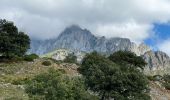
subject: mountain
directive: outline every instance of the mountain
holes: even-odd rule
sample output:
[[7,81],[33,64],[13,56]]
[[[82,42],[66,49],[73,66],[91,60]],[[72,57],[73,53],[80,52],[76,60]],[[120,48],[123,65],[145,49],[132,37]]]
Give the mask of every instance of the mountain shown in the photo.
[[125,50],[133,52],[139,56],[142,56],[148,64],[145,69],[145,73],[154,75],[157,74],[165,73],[165,71],[170,71],[170,59],[168,55],[160,51],[152,51],[150,47],[143,43],[138,45],[126,38],[117,38],[119,37],[112,38],[108,38],[110,39],[103,37],[98,37],[92,34],[89,30],[80,28],[80,27],[76,25],[72,25],[72,26],[66,28],[57,38],[46,40],[32,40],[30,53],[35,53],[41,55],[51,52],[49,56],[58,60],[60,59],[64,59],[70,52],[73,53],[78,56],[79,60],[80,61],[83,57],[85,55],[84,52],[86,53],[94,51],[99,51],[97,52],[102,53],[107,54],[107,55],[120,50]]
[[92,34],[89,30],[80,28],[79,26],[73,25],[64,30],[57,38],[43,41],[39,40],[32,40],[30,53],[31,52],[34,53],[41,55],[47,53],[56,49],[62,49],[74,50],[78,51],[77,50],[85,52],[97,51],[102,53],[106,53],[108,54],[112,53],[116,51],[122,50],[126,50],[134,52],[138,55],[141,55],[148,51],[152,50],[144,44],[142,44],[138,46],[134,43],[129,40],[130,39],[124,38],[112,38],[108,39],[103,36],[104,37],[97,37]]
[[154,75],[159,74],[159,75],[168,74],[170,71],[170,57],[165,53],[160,51],[152,52],[154,51],[150,51],[146,52],[143,56],[144,60],[149,64],[145,67],[145,70],[144,70],[146,74]]

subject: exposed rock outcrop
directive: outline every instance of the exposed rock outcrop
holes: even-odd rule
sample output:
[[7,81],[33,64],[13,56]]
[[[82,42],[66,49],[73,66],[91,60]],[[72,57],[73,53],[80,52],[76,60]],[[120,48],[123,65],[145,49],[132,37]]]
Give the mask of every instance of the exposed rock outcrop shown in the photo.
[[79,26],[73,25],[64,30],[56,39],[45,40],[45,41],[32,40],[30,53],[31,52],[38,54],[43,54],[47,53],[56,49],[66,49],[74,51],[78,51],[89,52],[94,51],[94,50],[102,53],[106,53],[109,54],[115,52],[115,51],[124,50],[135,52],[137,55],[141,55],[145,53],[147,51],[152,50],[149,48],[144,44],[142,44],[138,46],[134,43],[129,40],[130,39],[124,38],[112,38],[108,39],[103,36],[104,37],[98,37],[94,36],[91,32],[86,29],[81,29]]
[[[104,37],[98,37],[94,36],[91,32],[86,29],[83,29],[78,26],[74,25],[72,25],[64,30],[58,37],[53,39],[42,41],[36,40],[32,40],[30,53],[35,53],[40,55],[45,54],[52,51],[55,51],[51,53],[55,54],[54,55],[50,57],[60,60],[63,60],[70,52],[74,53],[78,58],[78,61],[81,61],[85,54],[82,54],[82,52],[86,53],[94,51],[96,51],[100,53],[110,54],[117,51],[122,50],[130,51],[133,52],[139,56],[143,56],[143,57],[146,61],[148,64],[145,69],[145,73],[150,74],[161,74],[169,71],[170,65],[170,58],[164,53],[159,51],[157,52],[152,51],[150,47],[149,47],[143,43],[139,45],[138,45],[126,38],[111,38],[109,39]],[[58,49],[63,49],[61,50],[56,50]],[[67,51],[62,51],[65,50]]]
[[166,53],[159,51],[153,52],[155,51],[150,51],[146,52],[143,56],[143,57],[148,64],[145,69],[145,73],[147,74],[154,75],[158,74],[160,75],[168,73],[167,74],[170,72],[170,58]]

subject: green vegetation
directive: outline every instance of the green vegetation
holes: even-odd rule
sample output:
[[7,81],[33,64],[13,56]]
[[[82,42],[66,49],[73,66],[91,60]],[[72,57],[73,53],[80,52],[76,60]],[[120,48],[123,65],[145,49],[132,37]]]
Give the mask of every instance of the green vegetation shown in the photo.
[[164,80],[163,85],[167,90],[170,90],[170,75],[164,75],[163,78],[163,82]]
[[25,61],[35,61],[33,60],[39,58],[39,56],[35,54],[31,54],[29,55],[25,55],[24,58]]
[[24,92],[26,91],[23,89],[23,86],[15,85],[9,84],[11,83],[5,84],[0,83],[0,100],[29,100],[28,94]]
[[71,78],[67,76],[61,75],[63,74],[59,71],[53,70],[55,69],[51,69],[46,73],[44,73],[37,76],[30,81],[26,86],[26,91],[29,95],[29,97],[34,99],[57,100],[93,100],[98,99],[94,96],[93,96],[88,92],[87,92],[82,79],[78,77]]
[[[143,60],[132,53],[128,52],[128,55],[127,52],[117,52],[113,54],[107,58],[101,55],[96,52],[91,53],[86,55],[86,56],[83,60],[81,65],[78,70],[82,76],[77,73],[73,75],[69,72],[78,72],[75,70],[69,69],[70,64],[63,65],[61,64],[65,62],[60,63],[56,63],[56,61],[52,59],[46,58],[36,59],[39,57],[34,54],[24,56],[25,61],[10,63],[0,63],[0,86],[8,84],[11,89],[7,88],[0,88],[0,94],[3,94],[4,96],[0,95],[0,100],[2,96],[2,98],[16,100],[59,100],[108,100],[112,99],[119,100],[150,100],[150,96],[148,94],[149,90],[148,89],[148,79],[143,73],[141,69],[145,63]],[[165,76],[160,79],[164,81],[164,86],[169,90],[169,76]],[[75,57],[69,55],[66,62],[75,63]],[[154,76],[149,79],[155,79],[159,78],[159,76]],[[124,54],[126,58],[119,59],[120,56],[123,57]],[[141,60],[135,60],[139,58]],[[10,90],[5,93],[6,90]],[[15,95],[11,95],[14,92]],[[35,62],[28,62],[33,61]],[[6,96],[10,95],[12,96]]]
[[[101,99],[102,100],[108,100],[112,98],[116,99],[117,100],[150,100],[150,98],[148,94],[147,96],[148,88],[148,82],[147,78],[138,68],[138,67],[143,68],[142,65],[145,63],[140,63],[145,61],[141,59],[140,59],[138,63],[138,60],[134,62],[130,62],[128,58],[135,59],[139,57],[129,53],[127,55],[126,52],[123,52],[125,55],[125,59],[124,57],[123,59],[122,52],[118,53],[114,54],[111,55],[116,55],[117,58],[121,56],[123,60],[117,59],[117,60],[112,57],[116,57],[115,56],[111,56],[108,58],[113,59],[115,59],[112,61],[108,59],[103,56],[102,56],[96,52],[94,52],[89,54],[84,58],[84,59],[80,68],[79,67],[79,72],[84,76],[86,84],[91,91],[98,93]],[[125,62],[124,64],[120,64],[119,61]]]
[[46,66],[50,66],[51,64],[51,62],[49,61],[46,61],[42,62],[42,65]]
[[77,58],[74,54],[70,54],[67,56],[66,57],[64,60],[64,62],[69,63],[77,63]]
[[9,59],[10,58],[16,57],[17,56],[21,57],[21,56],[25,55],[26,51],[30,48],[30,39],[28,35],[27,35],[23,32],[18,32],[18,31],[17,27],[13,24],[13,22],[8,21],[4,20],[0,20],[0,52],[1,56]]
[[146,63],[143,59],[143,58],[139,56],[135,56],[137,55],[133,53],[128,51],[120,51],[116,52],[110,55],[109,58],[110,60],[118,64],[123,65],[127,65],[127,64],[134,67],[138,67],[142,69],[143,69],[146,64]]

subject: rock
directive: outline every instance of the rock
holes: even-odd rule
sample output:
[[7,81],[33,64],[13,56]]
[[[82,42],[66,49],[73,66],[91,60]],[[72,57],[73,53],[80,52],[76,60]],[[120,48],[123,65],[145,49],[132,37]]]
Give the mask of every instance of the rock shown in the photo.
[[156,52],[152,51],[150,47],[143,43],[138,45],[126,38],[111,38],[109,39],[104,37],[98,37],[93,35],[89,30],[80,28],[79,26],[73,25],[64,30],[57,38],[42,41],[40,40],[32,40],[30,53],[36,53],[40,55],[48,53],[52,51],[52,58],[56,59],[57,60],[62,60],[70,53],[74,53],[77,57],[77,61],[80,63],[83,58],[85,54],[93,51],[97,51],[97,52],[106,54],[107,55],[115,52],[121,50],[125,51],[129,51],[133,52],[139,56],[142,56],[148,64],[145,68],[145,72],[148,74],[160,74],[167,73],[170,69],[169,63],[170,59],[169,59],[168,55],[160,51]]
[[166,53],[159,51],[153,52],[155,51],[150,51],[146,52],[143,56],[144,60],[148,63],[145,69],[145,73],[154,75],[158,75],[156,74],[160,75],[164,74],[169,73],[170,69],[170,58]]
[[138,46],[134,43],[129,40],[130,39],[124,38],[111,38],[109,39],[104,37],[97,37],[92,34],[89,30],[80,28],[79,26],[73,25],[67,28],[56,38],[42,41],[43,40],[32,40],[30,53],[35,53],[40,55],[53,51],[57,49],[67,49],[72,51],[76,51],[87,52],[97,51],[101,53],[105,53],[110,54],[117,51],[121,50],[125,50],[134,52],[138,55],[142,55],[143,54],[147,51],[151,50],[149,47],[144,44],[142,44]]

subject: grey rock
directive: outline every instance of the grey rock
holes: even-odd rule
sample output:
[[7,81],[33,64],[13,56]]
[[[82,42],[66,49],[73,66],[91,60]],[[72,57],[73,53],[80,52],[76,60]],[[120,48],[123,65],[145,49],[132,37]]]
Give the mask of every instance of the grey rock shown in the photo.
[[[73,52],[76,54],[79,54],[80,58],[79,60],[81,60],[83,56],[82,57],[81,53],[75,53],[77,51],[84,52],[88,53],[93,51],[97,51],[101,53],[108,54],[110,54],[120,50],[133,52],[139,56],[142,56],[148,64],[145,68],[145,73],[148,74],[160,74],[165,73],[169,71],[170,72],[169,67],[170,69],[170,59],[168,55],[160,51],[155,52],[151,50],[151,48],[147,46],[147,45],[143,43],[138,45],[126,38],[117,38],[119,37],[111,38],[99,37],[93,35],[89,30],[80,28],[79,26],[73,25],[64,30],[57,38],[46,40],[32,40],[31,45],[31,50],[28,52],[35,53],[41,55],[54,51],[58,49],[65,49],[70,51]],[[54,56],[57,60],[59,56],[60,58],[60,53],[58,53]],[[62,58],[64,56],[62,55],[61,55]]]
[[112,38],[108,39],[103,36],[104,37],[98,37],[94,36],[91,32],[86,29],[81,29],[79,26],[73,25],[64,30],[57,38],[52,39],[43,41],[39,40],[32,40],[30,53],[35,53],[41,55],[47,53],[56,49],[66,49],[86,52],[97,51],[103,53],[111,54],[112,53],[121,50],[125,50],[134,52],[138,55],[144,54],[145,51],[148,51],[151,49],[148,50],[148,47],[143,44],[138,46],[134,43],[129,40],[130,39],[124,38]]
[[160,74],[158,75],[168,74],[170,71],[170,58],[166,53],[159,51],[153,52],[155,51],[150,51],[146,52],[143,56],[144,60],[147,62],[147,66],[146,66],[144,71],[146,74],[155,75]]

